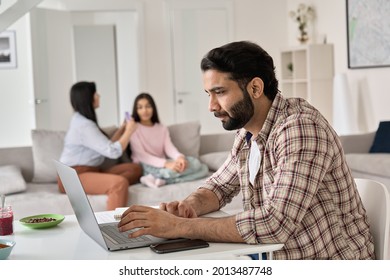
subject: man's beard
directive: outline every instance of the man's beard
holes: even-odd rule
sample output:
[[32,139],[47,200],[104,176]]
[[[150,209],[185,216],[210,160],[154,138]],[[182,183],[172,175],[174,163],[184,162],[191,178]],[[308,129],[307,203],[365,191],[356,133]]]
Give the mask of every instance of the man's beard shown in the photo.
[[243,89],[243,99],[233,105],[230,109],[230,114],[225,111],[221,112],[214,112],[215,117],[227,116],[229,118],[225,121],[222,121],[222,124],[225,130],[235,130],[244,127],[247,122],[251,119],[254,113],[254,106],[249,94],[246,89]]

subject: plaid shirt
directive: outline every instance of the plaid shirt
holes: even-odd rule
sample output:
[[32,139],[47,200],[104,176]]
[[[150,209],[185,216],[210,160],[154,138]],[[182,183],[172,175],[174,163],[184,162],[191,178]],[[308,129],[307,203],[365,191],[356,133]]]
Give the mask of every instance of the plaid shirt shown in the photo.
[[236,215],[236,226],[241,236],[248,244],[267,243],[285,243],[284,247],[274,253],[274,259],[375,259],[373,239],[369,231],[367,217],[342,149],[338,136],[321,114],[307,102],[297,98],[285,99],[279,93],[274,100],[265,122],[260,132],[255,138],[261,153],[262,161],[253,186],[249,181],[248,158],[251,144],[248,140],[248,132],[243,129],[238,131],[230,155],[221,168],[210,177],[201,187],[214,191],[222,207],[241,191],[244,211]]

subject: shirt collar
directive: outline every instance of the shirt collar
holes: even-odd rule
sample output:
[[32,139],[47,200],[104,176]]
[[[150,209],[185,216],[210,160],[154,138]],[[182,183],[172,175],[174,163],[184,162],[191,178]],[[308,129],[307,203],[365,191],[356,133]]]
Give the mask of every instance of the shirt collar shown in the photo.
[[[278,119],[283,110],[283,109],[286,105],[286,101],[284,97],[279,93],[277,93],[274,100],[273,101],[270,109],[267,115],[266,119],[260,132],[259,133],[259,137],[263,139],[266,142],[271,131]],[[240,132],[239,133],[243,139],[244,137],[246,141],[246,143],[249,143],[252,137],[252,134],[248,131],[242,128]]]

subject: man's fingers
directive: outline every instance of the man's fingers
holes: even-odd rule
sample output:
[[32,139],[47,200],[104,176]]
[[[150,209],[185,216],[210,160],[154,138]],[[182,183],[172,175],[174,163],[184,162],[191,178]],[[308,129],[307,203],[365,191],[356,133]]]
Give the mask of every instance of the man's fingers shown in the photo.
[[133,205],[129,207],[122,215],[122,217],[126,215],[131,212],[146,212],[150,210],[151,208],[151,207],[139,205]]
[[[141,226],[142,223],[132,222],[133,223],[120,227],[118,230],[121,232],[125,232],[131,230],[133,230],[132,232],[128,234],[128,237],[131,238],[135,238],[146,234],[150,234],[150,228],[147,226]],[[137,230],[134,230],[135,228]]]
[[135,238],[139,237],[143,235],[148,235],[149,233],[149,228],[142,228],[138,230],[133,232],[128,235],[129,238]]
[[122,216],[120,222],[118,223],[118,227],[122,226],[125,224],[127,224],[135,220],[143,220],[147,219],[146,215],[149,210],[153,208],[143,206],[139,206],[135,205],[130,207],[122,214]]
[[177,215],[175,214],[177,214],[179,202],[177,201],[172,201],[174,202],[170,202],[166,204],[166,211],[169,213]]
[[160,203],[159,208],[160,210],[167,211],[167,203]]
[[186,207],[182,204],[181,203],[178,207],[178,212],[180,217],[187,217],[188,213],[188,211],[187,207]]

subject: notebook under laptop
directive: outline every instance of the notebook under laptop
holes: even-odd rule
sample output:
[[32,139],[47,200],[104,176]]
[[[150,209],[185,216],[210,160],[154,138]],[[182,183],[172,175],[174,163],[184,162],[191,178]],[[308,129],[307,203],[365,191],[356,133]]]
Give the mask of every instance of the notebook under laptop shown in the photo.
[[117,226],[118,222],[98,224],[94,213],[77,173],[74,169],[63,164],[57,161],[54,161],[59,176],[65,189],[80,226],[84,232],[104,248],[110,251],[120,250],[134,248],[145,247],[157,243],[163,242],[168,240],[146,235],[136,238],[127,238],[130,231],[126,232],[119,232]]

